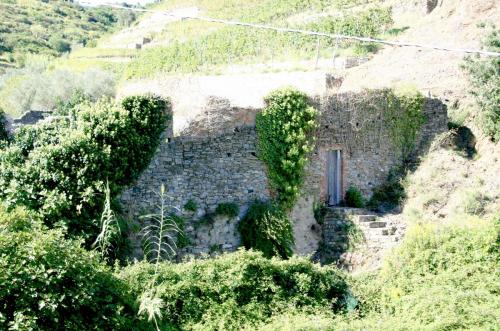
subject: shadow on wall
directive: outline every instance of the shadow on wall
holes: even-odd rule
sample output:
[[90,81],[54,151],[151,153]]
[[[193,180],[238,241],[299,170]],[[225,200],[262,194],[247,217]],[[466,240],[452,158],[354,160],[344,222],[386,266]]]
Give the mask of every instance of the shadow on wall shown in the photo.
[[213,96],[207,98],[206,104],[201,113],[197,114],[196,117],[189,121],[183,129],[179,133],[180,136],[200,137],[229,132],[236,130],[240,127],[253,126],[255,125],[255,117],[259,109],[253,108],[242,108],[232,106],[230,100]]

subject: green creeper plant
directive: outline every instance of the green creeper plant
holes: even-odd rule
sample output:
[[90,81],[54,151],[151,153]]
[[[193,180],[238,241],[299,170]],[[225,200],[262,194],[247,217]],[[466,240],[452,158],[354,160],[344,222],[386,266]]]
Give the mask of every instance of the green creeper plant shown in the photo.
[[416,139],[425,120],[423,115],[424,97],[419,91],[407,91],[395,92],[387,89],[386,94],[387,107],[384,112],[384,117],[390,131],[390,137],[393,143],[399,152],[401,158],[404,162],[408,160],[414,149]]
[[267,165],[267,173],[271,188],[279,205],[285,210],[291,209],[298,196],[304,176],[304,168],[307,161],[307,156],[313,149],[315,140],[312,134],[317,127],[316,119],[318,112],[309,103],[307,96],[303,93],[291,88],[284,88],[273,92],[266,97],[265,101],[267,105],[265,109],[256,116],[256,126],[258,137],[258,145],[259,157]]

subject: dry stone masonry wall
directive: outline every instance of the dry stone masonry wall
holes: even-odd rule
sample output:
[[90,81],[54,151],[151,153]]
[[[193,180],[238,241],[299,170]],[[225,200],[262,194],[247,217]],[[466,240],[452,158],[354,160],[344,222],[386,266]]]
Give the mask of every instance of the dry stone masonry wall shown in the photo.
[[170,203],[177,208],[181,208],[190,200],[196,202],[199,212],[213,212],[219,203],[226,202],[234,202],[240,205],[244,205],[256,199],[266,199],[270,196],[267,187],[267,181],[264,166],[257,157],[255,128],[247,127],[219,135],[191,139],[187,137],[170,137],[162,144],[150,165],[140,177],[136,185],[125,192],[120,198],[126,214],[135,215],[143,210],[150,210],[154,204],[155,192],[164,184],[170,198]]
[[[138,220],[140,213],[151,212],[157,202],[155,192],[164,184],[170,197],[170,204],[180,209],[190,200],[195,201],[198,207],[196,212],[190,216],[185,228],[193,244],[186,251],[194,254],[216,250],[234,250],[240,243],[236,225],[249,203],[256,199],[266,200],[270,198],[264,164],[257,157],[257,137],[254,126],[225,128],[226,131],[203,136],[189,137],[167,137],[161,145],[152,162],[133,187],[124,192],[120,199],[124,212],[133,220]],[[375,102],[368,97],[354,94],[329,95],[316,101],[320,114],[316,148],[312,154],[306,170],[306,177],[303,189],[304,195],[291,213],[297,242],[296,253],[310,254],[317,248],[321,237],[317,227],[313,226],[312,205],[314,201],[325,201],[327,197],[327,173],[326,156],[328,151],[338,149],[342,151],[343,158],[342,175],[342,187],[343,193],[350,186],[356,187],[368,198],[374,188],[385,181],[391,168],[402,161],[392,143],[387,126],[381,113],[383,109],[367,112],[364,105]],[[415,157],[425,151],[433,137],[447,129],[446,107],[438,100],[426,98],[424,110],[425,121],[416,142]],[[232,219],[218,218],[208,226],[197,225],[204,214],[213,212],[221,202],[234,202],[241,206],[240,216]],[[136,241],[138,252],[140,244]]]
[[[397,150],[392,143],[389,129],[383,115],[384,108],[370,105],[384,100],[377,100],[373,95],[349,93],[325,97],[319,104],[321,111],[317,136],[316,148],[310,159],[307,169],[307,178],[303,189],[309,196],[313,196],[318,200],[326,201],[327,189],[327,151],[338,149],[342,151],[342,189],[344,193],[350,185],[361,191],[366,198],[371,196],[373,188],[383,183],[387,178],[389,171],[395,166],[401,163],[401,158]],[[437,99],[425,99],[423,113],[425,121],[417,138],[413,155],[415,159],[424,153],[427,149],[434,136],[447,130],[447,117],[446,106]]]

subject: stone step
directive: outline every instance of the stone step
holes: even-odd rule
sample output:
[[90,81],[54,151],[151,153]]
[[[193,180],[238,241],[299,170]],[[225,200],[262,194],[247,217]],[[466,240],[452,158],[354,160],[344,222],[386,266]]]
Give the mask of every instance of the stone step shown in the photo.
[[359,222],[372,222],[376,221],[377,217],[376,215],[359,215],[356,217]]
[[367,214],[367,210],[359,208],[339,207],[330,207],[327,212],[325,216],[328,217],[345,217],[351,215],[360,215]]
[[383,228],[387,226],[387,222],[381,221],[372,221],[374,222],[370,222],[369,225],[370,228]]

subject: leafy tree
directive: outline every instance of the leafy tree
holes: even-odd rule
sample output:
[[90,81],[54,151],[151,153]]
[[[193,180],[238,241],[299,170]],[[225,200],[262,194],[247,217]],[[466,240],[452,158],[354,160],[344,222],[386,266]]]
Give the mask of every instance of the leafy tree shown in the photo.
[[46,124],[24,128],[15,137],[9,147],[0,152],[0,196],[10,206],[22,205],[41,213],[47,225],[52,226],[59,222],[66,223],[70,234],[81,234],[92,240],[98,229],[93,221],[99,218],[104,201],[105,184],[108,180],[112,198],[120,193],[122,189],[134,181],[149,163],[158,145],[167,120],[168,101],[154,96],[126,97],[120,104],[107,100],[102,100],[94,104],[88,104],[79,111],[73,121],[63,119]]

